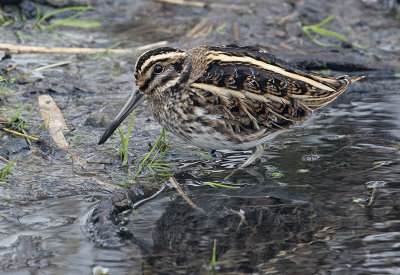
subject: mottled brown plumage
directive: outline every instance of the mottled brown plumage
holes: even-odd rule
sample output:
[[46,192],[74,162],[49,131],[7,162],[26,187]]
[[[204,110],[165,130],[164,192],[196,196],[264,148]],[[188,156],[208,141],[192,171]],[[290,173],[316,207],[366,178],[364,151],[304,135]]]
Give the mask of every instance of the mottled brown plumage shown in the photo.
[[99,144],[105,142],[123,120],[139,104],[147,98],[151,113],[161,125],[178,136],[201,148],[220,149],[241,149],[258,148],[258,155],[262,150],[262,145],[280,131],[286,129],[295,123],[306,119],[313,111],[331,102],[347,89],[349,84],[361,78],[350,80],[348,76],[328,77],[298,69],[256,47],[246,47],[233,45],[219,47],[199,46],[186,51],[169,48],[159,48],[144,53],[137,61],[134,72],[138,89],[131,97],[128,102],[101,138]]

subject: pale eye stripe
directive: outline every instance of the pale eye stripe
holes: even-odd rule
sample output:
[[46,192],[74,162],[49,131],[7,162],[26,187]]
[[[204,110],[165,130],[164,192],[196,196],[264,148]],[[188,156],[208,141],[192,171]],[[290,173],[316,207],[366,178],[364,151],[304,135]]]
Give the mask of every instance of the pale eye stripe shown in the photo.
[[186,55],[186,53],[178,52],[166,52],[168,53],[159,54],[149,57],[142,65],[140,68],[140,71],[145,68],[150,64],[158,61],[164,59],[168,59],[172,58]]
[[321,89],[331,91],[336,91],[330,87],[323,84],[314,80],[294,73],[289,72],[280,67],[269,64],[255,59],[247,56],[232,56],[221,53],[222,54],[209,54],[208,56],[213,60],[217,60],[225,62],[240,62],[252,64],[264,69],[270,71],[292,78],[297,80],[302,81]]
[[156,87],[159,88],[161,90],[165,90],[176,85],[179,81],[179,77],[175,77],[177,78],[174,78],[170,80],[160,87]]

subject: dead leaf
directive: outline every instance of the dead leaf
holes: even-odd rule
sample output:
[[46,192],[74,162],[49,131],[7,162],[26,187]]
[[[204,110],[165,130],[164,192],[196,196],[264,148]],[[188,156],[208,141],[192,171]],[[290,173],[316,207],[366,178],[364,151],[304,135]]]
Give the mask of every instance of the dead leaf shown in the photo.
[[40,95],[38,98],[38,103],[40,110],[41,115],[45,122],[49,132],[55,142],[60,149],[66,150],[68,147],[68,143],[66,140],[62,130],[66,130],[68,129],[64,119],[61,110],[57,106],[53,98],[49,95]]

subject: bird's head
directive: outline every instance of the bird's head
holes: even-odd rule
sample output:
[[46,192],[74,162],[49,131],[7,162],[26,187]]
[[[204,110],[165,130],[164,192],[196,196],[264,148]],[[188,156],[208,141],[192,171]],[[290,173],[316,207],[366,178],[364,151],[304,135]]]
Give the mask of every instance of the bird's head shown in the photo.
[[131,112],[145,100],[162,100],[167,93],[172,91],[179,92],[189,79],[191,62],[188,57],[187,52],[169,47],[164,47],[147,51],[138,58],[134,69],[134,73],[137,89],[133,92],[128,101],[100,139],[98,144],[104,143]]

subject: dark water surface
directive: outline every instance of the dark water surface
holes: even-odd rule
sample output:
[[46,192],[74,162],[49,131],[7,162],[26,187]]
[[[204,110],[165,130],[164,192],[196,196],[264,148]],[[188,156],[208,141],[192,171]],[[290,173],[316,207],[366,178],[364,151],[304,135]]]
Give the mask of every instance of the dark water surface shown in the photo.
[[[108,268],[110,274],[212,274],[211,260],[215,241],[216,245],[216,274],[400,274],[400,108],[399,49],[393,37],[399,37],[399,22],[386,7],[371,6],[373,1],[353,1],[331,3],[324,1],[310,1],[306,4],[294,1],[256,1],[245,10],[236,11],[164,5],[150,1],[100,1],[86,19],[102,20],[104,27],[90,32],[80,29],[61,29],[56,37],[51,33],[32,29],[28,23],[19,28],[26,36],[25,44],[42,44],[58,46],[107,47],[119,41],[119,47],[132,47],[168,39],[169,45],[186,48],[199,44],[225,44],[233,42],[231,24],[238,23],[241,44],[262,44],[270,51],[311,70],[327,70],[331,74],[367,75],[363,81],[356,83],[334,103],[314,113],[309,120],[281,134],[270,143],[260,160],[243,171],[234,171],[248,156],[250,152],[217,152],[212,161],[200,156],[195,148],[176,138],[172,138],[172,147],[164,160],[172,165],[176,180],[197,208],[193,208],[164,180],[145,174],[134,180],[135,184],[125,184],[134,177],[123,168],[116,152],[107,146],[120,147],[120,139],[116,134],[103,146],[96,145],[105,125],[90,122],[99,118],[109,122],[124,104],[134,85],[132,67],[139,54],[95,56],[15,54],[0,61],[1,69],[17,64],[17,68],[7,76],[15,76],[38,67],[66,60],[74,61],[70,65],[42,71],[19,78],[7,100],[0,96],[0,117],[8,117],[22,104],[26,104],[25,114],[34,108],[26,128],[32,133],[42,122],[36,103],[39,94],[51,94],[60,108],[71,132],[65,133],[71,146],[68,152],[58,149],[45,129],[38,131],[41,142],[29,145],[24,139],[0,132],[0,155],[8,159],[22,158],[0,184],[0,274],[93,274],[93,268]],[[162,128],[152,119],[145,104],[137,109],[129,147],[131,165],[147,153],[159,136]],[[316,24],[331,14],[338,15],[327,27],[369,48],[364,50],[349,47],[321,48],[304,37],[298,24]],[[124,208],[118,196],[127,192],[140,193],[141,187],[154,186],[156,191],[164,182],[167,187],[159,195],[132,210],[131,206]],[[15,33],[16,28],[0,27],[0,43],[22,43]],[[214,30],[203,36],[193,37],[185,35],[203,18],[208,19],[204,27]],[[102,208],[98,205],[106,205],[103,218],[96,222],[91,217],[94,212]],[[286,15],[292,15],[284,25],[277,24]],[[209,186],[207,181],[227,185],[223,187]],[[372,23],[365,22],[364,18],[373,18]],[[114,210],[115,216],[105,215]],[[235,4],[249,4],[237,0]]]

